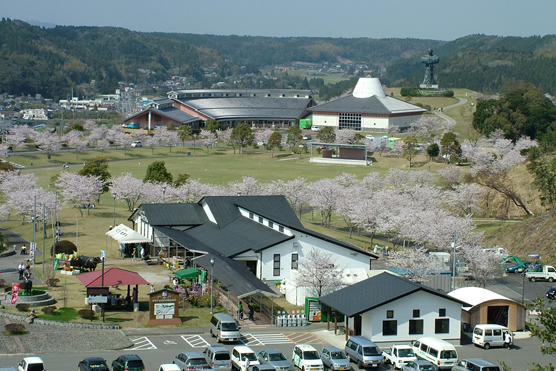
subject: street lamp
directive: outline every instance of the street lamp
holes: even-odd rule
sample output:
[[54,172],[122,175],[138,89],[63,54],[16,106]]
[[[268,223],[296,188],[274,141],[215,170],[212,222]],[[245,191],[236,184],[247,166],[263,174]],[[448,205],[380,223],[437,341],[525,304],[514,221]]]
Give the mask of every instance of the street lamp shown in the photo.
[[165,203],[165,193],[167,186],[165,185],[163,186],[162,187],[163,195],[162,202]]
[[210,259],[211,267],[211,312],[209,313],[213,314],[213,270],[215,259],[213,258]]
[[113,228],[115,228],[116,227],[115,222],[115,215],[116,217],[115,211],[115,207],[116,193],[113,192],[112,194],[113,198]]

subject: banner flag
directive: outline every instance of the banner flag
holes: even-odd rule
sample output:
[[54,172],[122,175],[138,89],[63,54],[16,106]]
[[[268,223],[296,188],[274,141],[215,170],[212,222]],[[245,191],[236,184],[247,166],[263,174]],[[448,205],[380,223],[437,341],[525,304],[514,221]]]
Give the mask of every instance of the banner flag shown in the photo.
[[18,298],[19,290],[20,287],[19,283],[16,283],[12,284],[12,295],[11,304],[14,305],[15,305]]

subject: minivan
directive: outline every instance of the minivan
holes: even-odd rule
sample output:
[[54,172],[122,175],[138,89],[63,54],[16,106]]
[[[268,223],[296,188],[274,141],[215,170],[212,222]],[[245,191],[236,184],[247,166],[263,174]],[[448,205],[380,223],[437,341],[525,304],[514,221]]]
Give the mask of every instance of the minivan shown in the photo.
[[226,341],[239,341],[241,336],[239,331],[240,327],[239,328],[237,321],[233,317],[226,313],[215,313],[211,319],[210,323],[210,327],[209,331],[212,336],[216,337],[217,342]]
[[220,346],[214,345],[216,346],[210,346],[206,347],[203,353],[207,362],[212,369],[219,370],[224,369],[231,370],[231,361],[230,354],[227,348]]
[[345,346],[345,352],[350,362],[355,362],[361,368],[370,366],[373,367],[377,367],[383,363],[382,353],[376,344],[370,340],[362,336],[351,336]]
[[292,353],[292,361],[293,365],[298,367],[301,371],[323,371],[324,369],[323,363],[317,350],[313,346],[306,344],[299,344],[295,345]]
[[491,347],[500,347],[504,346],[505,332],[510,332],[513,339],[513,334],[507,327],[496,324],[479,324],[481,325],[476,325],[473,331],[473,336],[472,341],[476,346],[480,346],[485,349],[489,349]]
[[436,365],[440,369],[450,369],[457,363],[458,357],[456,350],[453,344],[435,337],[422,337],[417,340],[412,342],[412,347],[416,356],[419,358],[426,360]]
[[468,370],[477,371],[500,371],[499,366],[489,361],[484,359],[474,358],[471,358],[462,360],[455,365],[452,369],[454,371],[470,371]]

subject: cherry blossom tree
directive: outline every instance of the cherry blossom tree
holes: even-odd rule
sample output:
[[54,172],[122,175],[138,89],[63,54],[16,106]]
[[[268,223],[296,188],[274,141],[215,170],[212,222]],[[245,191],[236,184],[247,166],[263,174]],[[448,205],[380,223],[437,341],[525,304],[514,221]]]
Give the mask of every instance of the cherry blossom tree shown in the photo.
[[131,146],[131,145],[134,141],[134,138],[130,135],[124,132],[124,131],[121,127],[120,129],[116,134],[114,138],[115,140],[124,150],[125,156],[127,153],[127,148]]
[[204,145],[207,149],[207,153],[209,153],[210,149],[211,148],[215,145],[216,145],[218,139],[214,133],[210,131],[202,129],[200,135],[202,139]]
[[128,207],[128,211],[132,211],[136,207],[138,203],[141,199],[144,194],[143,186],[144,184],[142,180],[133,177],[131,173],[124,173],[119,177],[112,179],[112,184],[110,188],[110,192],[115,194],[117,199],[121,199],[125,201]]
[[283,181],[282,179],[274,180],[266,184],[260,186],[264,194],[271,195],[284,195],[294,211],[299,213],[299,217],[301,220],[302,211],[305,206],[308,205],[311,199],[311,191],[305,178],[299,177],[290,181]]
[[78,159],[79,153],[83,151],[89,145],[87,138],[83,136],[83,132],[76,130],[72,130],[66,134],[62,137],[62,141],[66,143],[67,146],[75,149],[76,155],[76,159]]
[[342,191],[342,187],[335,180],[328,178],[324,178],[310,184],[310,187],[312,191],[312,195],[310,203],[311,206],[320,211],[321,215],[321,224],[326,227],[330,227],[331,218],[332,214],[336,207],[336,202]]
[[344,284],[341,279],[342,268],[335,265],[335,258],[332,253],[327,252],[313,248],[304,257],[300,259],[296,279],[296,285],[299,287],[305,287],[314,291],[316,296],[320,297],[325,294],[333,292],[341,288]]
[[44,130],[40,132],[34,132],[33,136],[33,140],[40,150],[44,152],[50,160],[50,158],[52,153],[59,150],[61,147],[61,141],[59,136],[47,130]]
[[179,133],[173,130],[169,130],[168,132],[167,130],[166,141],[170,149],[170,153],[172,151],[172,147],[174,146],[178,143],[180,139],[178,134]]
[[404,250],[396,251],[389,254],[390,259],[388,263],[397,268],[403,270],[403,276],[411,281],[419,283],[426,281],[429,276],[441,273],[443,270],[437,258],[429,253],[424,247],[409,247]]
[[5,144],[0,144],[0,158],[4,158],[9,156],[8,150],[8,146]]
[[59,174],[55,185],[62,196],[64,200],[64,204],[70,204],[79,209],[82,218],[83,214],[82,210],[84,205],[86,206],[96,199],[102,192],[105,182],[96,176],[83,176],[75,173],[67,172],[63,172]]
[[494,278],[496,273],[500,270],[500,264],[499,266],[500,258],[495,253],[490,250],[484,250],[481,245],[469,244],[464,244],[459,249],[459,254],[462,256],[479,287],[485,287],[488,280]]
[[23,146],[27,138],[32,138],[33,134],[33,130],[26,125],[16,125],[9,129],[5,142],[7,146],[11,147],[13,152],[15,152],[17,148]]
[[230,182],[228,186],[230,194],[240,194],[244,196],[259,195],[262,193],[258,185],[258,181],[255,177],[245,176],[242,178],[242,182]]
[[421,139],[422,141],[430,139],[433,135],[433,132],[439,131],[442,127],[442,120],[434,115],[423,115],[419,120],[415,121],[411,124],[411,131],[415,132],[416,137]]
[[438,175],[440,183],[447,189],[453,190],[459,184],[460,184],[463,173],[462,167],[457,166],[452,166],[445,168],[438,171]]
[[335,136],[336,143],[345,144],[355,144],[356,140],[355,137],[356,131],[351,129],[342,129],[340,130],[336,130],[336,138]]
[[[94,126],[93,128],[89,128],[90,132],[88,138],[90,145],[94,146],[99,147],[103,150],[109,147],[109,143],[106,139],[106,137],[108,130],[106,126],[102,125],[100,126]],[[108,143],[108,146],[105,146],[104,143]]]
[[197,180],[188,179],[185,183],[178,187],[172,187],[167,190],[168,199],[174,202],[190,203],[199,201],[203,196],[207,194],[208,187]]
[[236,142],[232,137],[232,129],[230,128],[225,129],[227,130],[221,131],[223,130],[218,130],[217,132],[219,140],[223,142],[227,145],[232,146],[235,155],[236,147]]
[[255,141],[258,143],[263,142],[265,147],[268,145],[270,137],[274,132],[274,130],[268,128],[264,129],[264,130],[255,132]]
[[465,217],[471,217],[476,213],[481,211],[479,204],[484,199],[484,191],[478,185],[474,184],[463,183],[455,186],[453,191],[447,193],[447,203],[459,214]]

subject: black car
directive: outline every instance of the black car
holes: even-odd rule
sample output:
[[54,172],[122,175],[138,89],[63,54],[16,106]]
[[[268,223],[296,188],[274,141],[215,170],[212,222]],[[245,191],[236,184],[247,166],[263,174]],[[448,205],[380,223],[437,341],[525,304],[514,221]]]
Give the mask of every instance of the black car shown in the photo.
[[110,371],[110,370],[107,365],[106,360],[100,357],[89,357],[91,358],[86,358],[79,362],[78,367],[78,371]]
[[112,362],[112,371],[144,371],[145,369],[142,359],[136,355],[122,355]]
[[556,299],[555,298],[556,290],[556,285],[553,286],[552,285],[548,291],[547,290],[546,297],[552,300]]

